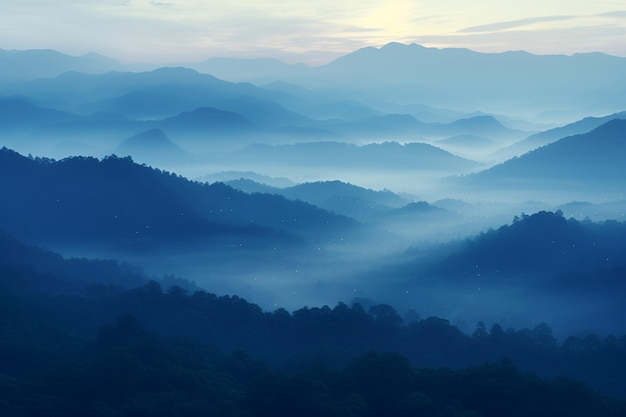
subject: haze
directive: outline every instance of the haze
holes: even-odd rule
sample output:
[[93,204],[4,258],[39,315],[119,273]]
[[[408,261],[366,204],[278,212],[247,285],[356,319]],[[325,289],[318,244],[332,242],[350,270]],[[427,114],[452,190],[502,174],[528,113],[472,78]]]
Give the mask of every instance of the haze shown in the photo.
[[54,2],[29,0],[17,2],[4,2],[0,7],[0,37],[4,49],[54,49],[73,55],[96,52],[128,62],[150,62],[160,64],[179,62],[198,62],[214,56],[243,57],[274,57],[291,63],[298,62],[319,65],[364,46],[381,46],[389,42],[417,43],[435,47],[463,47],[486,52],[522,50],[540,54],[568,54],[584,52],[602,52],[626,57],[626,11],[620,1],[534,1],[526,2],[481,0],[468,4],[462,1],[431,2],[421,1],[321,1],[317,2],[293,1],[279,4],[248,1],[217,2],[211,1],[151,1],[131,0],[109,1],[64,1]]

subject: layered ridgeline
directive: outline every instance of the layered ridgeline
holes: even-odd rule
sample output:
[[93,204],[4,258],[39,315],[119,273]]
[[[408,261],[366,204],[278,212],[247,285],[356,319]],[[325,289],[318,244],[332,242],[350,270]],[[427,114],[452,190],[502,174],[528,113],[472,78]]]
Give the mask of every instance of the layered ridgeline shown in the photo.
[[127,66],[113,59],[92,52],[81,56],[71,56],[52,50],[8,50],[0,49],[0,84],[7,82],[12,82],[33,79],[54,77],[69,71],[89,73],[101,73],[112,71],[128,70],[134,68],[138,69],[142,66]]
[[522,155],[522,154],[554,142],[565,137],[587,133],[612,120],[617,119],[626,119],[626,112],[622,112],[600,117],[588,117],[569,124],[534,134],[505,148],[501,149],[494,153],[494,158],[498,159]]
[[[141,76],[122,72],[153,69],[124,66],[93,54],[82,57],[70,57],[50,51],[1,51],[0,56],[5,80],[22,80],[6,87],[0,94],[7,96],[19,94],[35,98],[38,93],[50,93],[51,84],[64,84],[68,91],[82,88],[82,93],[87,92],[92,105],[82,107],[88,111],[118,112],[120,108],[141,117],[159,117],[176,114],[171,110],[188,111],[206,105],[240,113],[255,123],[278,115],[279,108],[259,113],[257,119],[243,109],[246,105],[236,101],[248,97],[247,108],[258,107],[259,99],[274,103],[292,112],[291,116],[282,110],[282,119],[294,121],[293,112],[315,119],[331,119],[356,120],[386,114],[411,114],[424,121],[450,121],[478,111],[536,117],[550,122],[573,119],[591,114],[609,114],[626,109],[624,94],[626,59],[602,54],[548,55],[534,55],[526,52],[480,53],[465,49],[441,49],[391,43],[380,48],[369,47],[358,50],[323,66],[312,68],[302,65],[287,65],[274,60],[224,59],[211,59],[201,63],[176,64],[232,82],[251,81],[265,88],[256,90],[251,84],[212,84],[213,98],[203,94],[211,82],[185,70],[175,70],[188,81],[164,79],[162,69],[149,78],[160,82],[144,82]],[[109,85],[111,95],[104,95],[96,89],[84,90],[85,83],[89,78],[94,85]],[[113,80],[133,79],[134,89],[121,90],[109,82]],[[35,82],[29,84],[29,80],[56,77],[65,73],[58,81]],[[86,77],[78,73],[103,73],[114,69],[121,72]],[[73,99],[74,109],[78,109],[78,100]],[[188,108],[179,110],[183,102]]]
[[[305,183],[282,188],[272,186],[241,177],[226,182],[231,187],[250,193],[262,193],[279,194],[291,200],[299,200],[307,202],[327,210],[353,218],[361,222],[376,225],[381,225],[388,230],[394,229],[406,230],[408,226],[435,227],[458,220],[459,211],[454,212],[423,201],[412,202],[409,196],[403,197],[388,190],[377,191],[336,180]],[[262,177],[258,180],[263,181]]]
[[190,181],[178,176],[136,164],[129,158],[108,157],[101,160],[87,157],[75,157],[59,161],[27,158],[5,148],[0,151],[0,164],[1,176],[12,180],[0,182],[3,201],[0,227],[18,236],[37,241],[80,241],[129,243],[181,241],[219,236],[254,236],[278,239],[287,234],[303,238],[332,236],[354,227],[356,223],[348,218],[332,214],[306,203],[290,201],[281,196],[269,195],[249,195],[218,183],[210,185]]
[[552,120],[557,119],[570,120],[592,114],[612,113],[626,108],[624,93],[626,86],[626,59],[597,53],[566,55],[535,55],[521,51],[498,53],[481,53],[465,49],[447,49],[429,48],[414,44],[391,43],[379,48],[371,47],[363,48],[317,68],[294,67],[263,71],[267,66],[259,65],[259,70],[245,61],[208,61],[191,67],[231,80],[263,80],[269,83],[277,78],[313,89],[321,89],[355,99],[371,102],[375,99],[404,104],[421,103],[440,108],[462,110],[505,111]]
[[[307,99],[302,97],[286,97],[284,93],[264,89],[248,84],[233,84],[183,68],[163,68],[152,72],[93,75],[70,72],[56,78],[27,81],[0,89],[0,106],[4,109],[0,116],[0,131],[8,134],[4,143],[24,152],[38,153],[41,149],[49,155],[87,154],[99,156],[112,152],[119,143],[128,138],[152,129],[161,129],[177,146],[200,155],[222,149],[235,150],[251,143],[275,144],[317,141],[376,141],[393,139],[405,142],[432,142],[436,139],[462,135],[480,136],[493,142],[493,149],[505,146],[528,135],[525,131],[505,126],[492,116],[476,115],[445,122],[422,122],[405,109],[403,114],[374,112],[375,116],[328,114],[322,119],[316,118],[309,112],[302,114],[296,112]],[[325,109],[333,108],[333,98],[328,98],[315,105]]]

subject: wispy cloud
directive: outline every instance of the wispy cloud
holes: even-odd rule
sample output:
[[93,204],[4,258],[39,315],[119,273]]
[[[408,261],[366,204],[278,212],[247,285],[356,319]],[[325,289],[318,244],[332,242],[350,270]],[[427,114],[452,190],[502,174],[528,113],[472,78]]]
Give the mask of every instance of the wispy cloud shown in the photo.
[[535,24],[540,23],[561,21],[572,20],[578,18],[575,16],[562,15],[564,16],[548,16],[534,17],[515,20],[510,21],[496,22],[488,24],[467,27],[460,30],[457,32],[464,33],[491,32],[496,32],[505,30],[518,28]]
[[[172,62],[204,59],[209,56],[277,56],[317,63],[364,46],[380,46],[392,41],[409,43],[416,42],[439,47],[460,46],[478,50],[504,50],[521,49],[537,51],[550,45],[553,51],[567,52],[575,48],[582,51],[595,50],[626,56],[626,10],[616,10],[616,0],[594,0],[594,7],[573,2],[566,9],[553,2],[544,0],[537,7],[501,2],[496,5],[492,0],[477,0],[468,8],[465,0],[451,0],[444,2],[419,2],[412,0],[317,0],[298,0],[267,2],[251,0],[67,0],[36,0],[0,1],[0,47],[21,49],[51,48],[74,54],[81,54],[93,50],[128,61]],[[537,17],[527,17],[530,9]]]
[[601,17],[616,18],[626,18],[626,10],[616,10],[618,11],[613,11],[604,13],[596,14],[595,16]]

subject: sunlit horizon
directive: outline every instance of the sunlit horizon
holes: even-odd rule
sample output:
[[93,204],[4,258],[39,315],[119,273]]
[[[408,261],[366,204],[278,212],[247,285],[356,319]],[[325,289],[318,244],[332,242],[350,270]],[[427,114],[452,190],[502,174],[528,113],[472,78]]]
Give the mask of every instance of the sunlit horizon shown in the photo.
[[470,5],[458,0],[435,4],[407,1],[331,2],[327,1],[312,3],[299,1],[282,4],[260,4],[241,0],[223,4],[210,1],[136,1],[94,2],[82,1],[49,3],[41,0],[31,0],[0,6],[0,49],[53,49],[73,56],[94,52],[128,63],[142,62],[156,64],[198,62],[212,57],[275,58],[290,63],[302,62],[314,66],[325,64],[338,57],[367,46],[380,47],[390,42],[415,43],[428,47],[447,48],[466,48],[481,52],[499,52],[522,50],[536,54],[566,54],[599,52],[626,57],[626,11],[615,1],[587,2],[475,2]]

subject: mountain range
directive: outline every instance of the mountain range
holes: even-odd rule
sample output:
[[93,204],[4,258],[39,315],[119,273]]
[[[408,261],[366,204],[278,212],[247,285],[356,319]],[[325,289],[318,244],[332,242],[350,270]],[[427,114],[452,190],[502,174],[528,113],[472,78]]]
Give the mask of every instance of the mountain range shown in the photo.
[[[597,53],[566,55],[535,55],[520,51],[501,53],[481,53],[465,49],[446,49],[428,48],[415,44],[391,43],[379,48],[369,47],[360,49],[319,67],[285,64],[275,60],[215,58],[201,63],[173,64],[201,71],[232,82],[251,81],[259,85],[267,85],[277,81],[303,87],[318,98],[325,96],[327,104],[355,100],[363,107],[370,107],[375,111],[390,113],[388,105],[407,104],[420,104],[438,108],[473,112],[477,110],[532,116],[547,120],[557,118],[561,122],[568,118],[600,113],[609,114],[625,109],[624,90],[626,59]],[[20,79],[50,78],[69,71],[93,73],[94,66],[101,69],[97,72],[151,70],[155,66],[125,66],[92,53],[82,57],[72,57],[52,51],[2,51],[0,58],[6,73],[4,80],[9,79],[20,71],[15,70],[28,61],[28,68],[40,68],[35,72],[22,70]],[[282,88],[284,100],[291,100],[303,92],[292,87],[286,97]],[[41,70],[49,65],[38,65],[37,62],[58,63],[48,66],[54,70]]]
[[340,168],[353,167],[379,169],[383,168],[393,170],[398,169],[437,170],[457,173],[477,168],[480,164],[454,155],[434,146],[420,142],[402,144],[395,142],[374,143],[360,146],[341,142],[308,142],[286,145],[253,144],[235,152],[219,153],[211,157],[222,163],[240,164],[244,166],[253,166],[258,163],[269,165],[335,167]]

